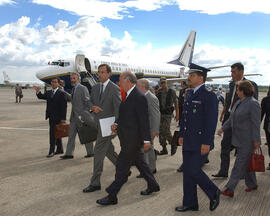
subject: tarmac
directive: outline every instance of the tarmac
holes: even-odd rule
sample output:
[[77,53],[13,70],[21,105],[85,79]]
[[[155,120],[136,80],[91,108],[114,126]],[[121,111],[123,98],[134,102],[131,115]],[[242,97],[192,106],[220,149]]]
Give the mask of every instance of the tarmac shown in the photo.
[[[51,158],[46,158],[49,146],[48,121],[45,121],[45,111],[46,105],[45,101],[38,100],[33,89],[23,90],[24,97],[19,105],[15,103],[14,89],[8,88],[0,88],[0,216],[67,216],[123,216],[153,216],[199,215],[238,216],[270,216],[270,170],[263,173],[257,173],[258,190],[249,193],[245,192],[245,185],[243,180],[237,185],[234,198],[221,196],[220,205],[213,213],[209,211],[209,199],[198,186],[199,212],[175,213],[175,207],[182,204],[183,192],[183,175],[175,171],[182,162],[182,156],[180,146],[175,155],[158,156],[156,178],[162,190],[149,196],[141,196],[140,191],[146,189],[146,182],[142,179],[137,179],[138,171],[135,167],[131,168],[132,173],[128,181],[121,190],[118,196],[118,205],[104,207],[96,204],[96,200],[107,195],[104,189],[114,180],[115,169],[109,160],[105,159],[103,172],[101,180],[102,191],[84,194],[81,190],[89,184],[93,166],[93,158],[84,158],[85,149],[76,138],[76,147],[74,153],[74,159],[68,160],[60,160],[58,155]],[[206,164],[203,169],[210,176],[218,171],[220,164],[220,137],[215,136],[215,148],[209,155],[210,163]],[[262,143],[262,149],[265,156],[266,167],[270,161],[268,155],[264,131],[261,129]],[[214,179],[214,182],[221,190],[229,179]],[[118,153],[120,150],[119,141],[116,137],[113,142]],[[155,139],[155,149],[161,150],[157,139]],[[231,169],[234,162],[234,152],[231,152]],[[177,123],[172,121],[172,133],[176,128]],[[67,118],[69,119],[71,105],[68,104]],[[67,138],[63,138],[63,143],[66,150]],[[260,99],[267,94],[260,92]]]

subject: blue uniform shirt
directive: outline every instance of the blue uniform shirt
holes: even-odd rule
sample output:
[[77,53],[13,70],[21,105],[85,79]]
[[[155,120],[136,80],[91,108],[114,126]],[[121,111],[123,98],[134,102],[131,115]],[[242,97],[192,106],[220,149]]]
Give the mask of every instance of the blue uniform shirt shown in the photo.
[[192,94],[193,90],[189,91],[188,92],[185,99],[184,104],[183,112],[180,124],[179,123],[180,129],[179,137],[183,137],[183,151],[201,151],[201,144],[210,145],[210,149],[213,149],[214,145],[214,139],[217,122],[218,116],[218,101],[216,95],[212,92],[208,91],[205,87],[205,84],[198,88],[200,89],[196,89],[196,93]]

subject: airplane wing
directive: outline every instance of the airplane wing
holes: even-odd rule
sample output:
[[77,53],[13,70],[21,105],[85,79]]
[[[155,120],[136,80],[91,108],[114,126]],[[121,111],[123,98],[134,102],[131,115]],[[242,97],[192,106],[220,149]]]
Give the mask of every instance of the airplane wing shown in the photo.
[[[218,79],[227,78],[231,78],[231,75],[225,75],[221,76],[209,76],[207,77],[207,81],[213,81],[213,79]],[[167,79],[167,82],[170,83],[183,81],[187,81],[188,77],[184,77],[180,78],[173,78]],[[262,74],[244,74],[244,76],[262,76]]]

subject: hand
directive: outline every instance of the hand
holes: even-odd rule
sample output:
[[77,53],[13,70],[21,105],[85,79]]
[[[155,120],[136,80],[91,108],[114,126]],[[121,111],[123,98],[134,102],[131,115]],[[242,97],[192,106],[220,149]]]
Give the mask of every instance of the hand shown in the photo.
[[178,140],[178,144],[179,146],[183,146],[183,138],[181,136]]
[[159,133],[153,132],[152,135],[153,138],[159,135]]
[[205,155],[205,154],[209,153],[210,149],[210,145],[208,145],[202,144],[201,149],[201,155]]
[[256,141],[254,141],[253,145],[254,143],[254,149],[255,151],[258,147],[259,149],[260,143]]
[[217,135],[221,136],[223,133],[223,132],[222,128],[218,130]]
[[98,106],[92,106],[91,109],[93,112],[97,114],[98,113],[102,111],[104,111]]
[[145,144],[144,142],[144,151],[148,151],[151,147],[151,143],[150,142],[146,142]]
[[111,124],[111,129],[114,135],[118,134],[117,133],[117,127],[118,125],[117,124],[113,124],[112,126]]
[[65,124],[67,122],[65,120],[61,120],[60,123],[61,124]]
[[38,86],[33,86],[33,87],[37,93],[38,92],[40,91],[40,87]]

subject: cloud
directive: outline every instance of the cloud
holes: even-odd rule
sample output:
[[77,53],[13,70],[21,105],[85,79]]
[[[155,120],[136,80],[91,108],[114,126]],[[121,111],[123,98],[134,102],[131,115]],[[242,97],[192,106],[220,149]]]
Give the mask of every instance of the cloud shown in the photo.
[[6,4],[14,4],[16,3],[12,0],[0,0],[0,6]]
[[270,5],[268,0],[261,0],[257,1],[251,0],[236,0],[238,1],[232,0],[221,1],[213,0],[203,0],[205,1],[197,0],[176,0],[176,2],[181,10],[197,11],[199,12],[208,14],[213,15],[227,13],[233,12],[245,14],[249,14],[253,12],[259,12],[267,14],[270,14]]
[[[57,59],[74,58],[77,53],[84,53],[88,58],[104,55],[108,55],[115,56],[123,61],[135,62],[146,65],[151,63],[155,65],[167,62],[174,59],[181,49],[181,45],[160,49],[154,49],[151,43],[146,41],[146,43],[140,45],[133,40],[132,35],[128,32],[123,32],[123,38],[118,38],[112,37],[110,30],[91,18],[87,17],[82,17],[73,25],[64,20],[60,20],[53,25],[49,25],[43,28],[29,27],[31,21],[29,17],[22,17],[15,22],[0,26],[0,71],[14,69],[14,79],[19,79],[25,75],[28,66],[32,69],[28,71],[27,76],[31,71],[32,77],[36,67],[47,64],[48,61]],[[212,44],[205,44],[200,46],[196,46],[194,52],[193,62],[206,67],[224,65],[229,65],[240,60],[245,66],[245,73],[262,73],[264,77],[252,77],[253,80],[260,84],[269,85],[270,75],[270,51],[265,49],[246,48],[234,49],[226,47],[215,46]],[[230,68],[222,68],[224,69],[213,70],[210,75],[230,75]],[[214,82],[226,83],[228,80],[217,80]],[[0,74],[0,81],[2,80]]]

